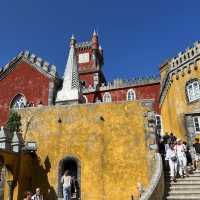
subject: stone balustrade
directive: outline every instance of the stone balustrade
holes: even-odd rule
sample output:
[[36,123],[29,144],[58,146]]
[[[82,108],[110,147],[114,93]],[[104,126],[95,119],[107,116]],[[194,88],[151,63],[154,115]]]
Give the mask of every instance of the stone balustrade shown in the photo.
[[162,159],[159,153],[156,153],[155,156],[155,160],[156,164],[155,171],[150,182],[149,187],[145,190],[140,199],[141,200],[158,200],[163,199],[164,195],[164,175],[163,170]]
[[14,151],[12,152],[18,153],[21,149],[21,148],[23,145],[23,140],[20,133],[14,132],[12,133],[8,130],[10,129],[4,128],[6,127],[1,126],[0,131],[0,149],[1,149],[9,151]]

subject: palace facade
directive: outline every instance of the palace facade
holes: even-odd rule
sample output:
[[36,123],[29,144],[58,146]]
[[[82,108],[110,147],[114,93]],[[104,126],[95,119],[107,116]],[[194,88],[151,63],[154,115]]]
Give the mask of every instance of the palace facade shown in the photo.
[[[130,81],[116,80],[108,83],[103,72],[104,56],[103,50],[100,46],[98,35],[94,32],[90,42],[77,43],[73,35],[70,40],[69,53],[63,79],[58,76],[55,65],[50,64],[41,58],[27,51],[22,52],[0,70],[0,125],[6,125],[10,110],[15,109],[21,117],[21,132],[10,132],[7,128],[2,126],[0,130],[0,169],[2,169],[2,179],[0,183],[1,194],[3,199],[22,199],[23,193],[27,190],[34,191],[35,187],[40,187],[45,199],[63,199],[62,186],[60,179],[67,168],[76,181],[76,188],[73,192],[73,200],[83,199],[90,200],[138,199],[142,192],[150,195],[153,200],[162,199],[164,192],[164,180],[161,156],[155,154],[157,147],[157,137],[158,129],[168,133],[172,132],[178,137],[185,139],[190,143],[199,135],[200,131],[200,43],[196,42],[192,47],[165,62],[160,68],[160,78],[134,79]],[[162,120],[158,117],[160,112]]]
[[[56,70],[56,66],[51,64],[47,61],[36,55],[27,51],[23,51],[11,60],[8,64],[1,68],[0,73],[0,89],[1,93],[0,104],[0,125],[5,125],[7,121],[10,109],[15,108],[21,108],[27,106],[37,106],[41,104],[45,106],[56,104],[56,97],[58,92],[62,87],[63,80],[59,77]],[[154,111],[159,114],[159,104],[160,82],[160,77],[136,78],[129,80],[116,79],[109,83],[107,82],[103,72],[104,56],[103,50],[99,43],[99,38],[94,30],[91,41],[79,43],[77,43],[74,37],[76,59],[77,57],[78,74],[81,87],[81,91],[83,95],[80,103],[116,102],[122,101],[145,100],[150,100],[150,103]]]
[[199,135],[200,131],[200,42],[195,42],[193,46],[180,53],[175,57],[169,60],[161,66],[160,70],[161,80],[161,87],[160,104],[163,126],[164,131],[169,133],[171,132],[181,138],[188,139],[188,142],[193,142],[194,138]]

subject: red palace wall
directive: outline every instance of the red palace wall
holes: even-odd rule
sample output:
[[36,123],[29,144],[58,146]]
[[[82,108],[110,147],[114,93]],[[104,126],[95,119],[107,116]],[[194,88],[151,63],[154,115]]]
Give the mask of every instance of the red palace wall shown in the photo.
[[136,100],[151,99],[155,100],[154,101],[153,108],[157,113],[160,113],[159,108],[159,101],[160,87],[160,83],[152,83],[154,84],[143,85],[130,87],[114,89],[105,91],[103,91],[96,93],[89,93],[84,95],[88,98],[88,103],[92,103],[95,102],[96,97],[98,97],[98,99],[103,99],[103,96],[105,92],[109,92],[110,93],[112,97],[112,101],[126,101],[127,99],[127,92],[129,89],[133,89],[135,92],[136,96]]
[[94,75],[93,73],[88,73],[86,74],[80,74],[79,77],[81,81],[85,81],[86,84],[85,87],[88,88],[90,84],[92,87],[94,84],[93,85],[94,81],[94,77],[93,79]]
[[36,105],[41,101],[43,105],[48,105],[48,101],[49,83],[50,82],[49,78],[44,75],[36,69],[27,63],[23,61],[20,64],[19,62],[12,71],[0,81],[0,125],[4,125],[6,124],[9,111],[10,105],[14,97],[18,94],[22,94],[26,97],[27,101],[34,103],[34,105]]

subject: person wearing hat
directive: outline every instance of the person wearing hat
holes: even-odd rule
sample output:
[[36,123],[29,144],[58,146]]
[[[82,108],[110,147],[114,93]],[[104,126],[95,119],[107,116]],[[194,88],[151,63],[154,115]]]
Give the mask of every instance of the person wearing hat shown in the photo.
[[181,139],[177,139],[177,141],[176,139],[177,143],[175,148],[177,152],[178,164],[178,170],[179,174],[183,179],[185,173],[186,176],[188,176],[187,171],[187,162],[186,153],[185,153],[187,150],[185,145],[183,144]]

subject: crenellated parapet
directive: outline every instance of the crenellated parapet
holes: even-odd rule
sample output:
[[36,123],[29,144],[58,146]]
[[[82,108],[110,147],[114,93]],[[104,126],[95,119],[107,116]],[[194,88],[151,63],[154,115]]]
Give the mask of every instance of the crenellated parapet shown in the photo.
[[92,42],[90,41],[84,41],[86,42],[76,43],[76,46],[74,47],[79,48],[88,48],[92,47]]
[[178,53],[178,55],[177,56],[172,58],[170,64],[170,70],[175,69],[195,59],[200,53],[200,41],[196,41],[193,45],[192,47],[188,48],[183,52]]
[[[151,76],[147,77],[143,77],[135,78],[128,80],[124,80],[119,78],[107,83],[107,84],[102,83],[100,87],[99,88],[98,87],[99,91],[104,91],[116,89],[129,87],[133,87],[135,86],[151,84],[160,82],[160,77],[156,76]],[[95,87],[90,86],[87,88],[83,88],[83,93],[87,93],[96,91],[98,89]]]
[[184,52],[180,52],[177,56],[172,58],[168,63],[168,71],[164,79],[161,84],[161,92],[160,99],[160,103],[161,105],[173,80],[175,77],[177,80],[181,77],[184,77],[186,73],[191,73],[192,70],[197,70],[198,68],[197,63],[200,59],[200,41],[196,41],[191,48],[187,48]]
[[[28,51],[22,51],[7,64],[3,67],[1,68],[0,72],[0,76],[2,76],[11,70],[12,70],[12,66],[14,66],[20,59],[24,59],[24,60],[32,65],[40,71],[46,74],[52,78],[56,78],[57,77],[57,73],[56,66],[51,64],[45,60],[38,56]],[[0,77],[1,80],[2,77]]]

